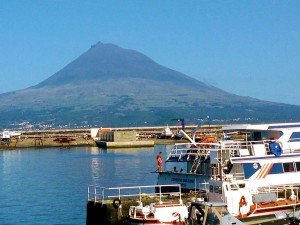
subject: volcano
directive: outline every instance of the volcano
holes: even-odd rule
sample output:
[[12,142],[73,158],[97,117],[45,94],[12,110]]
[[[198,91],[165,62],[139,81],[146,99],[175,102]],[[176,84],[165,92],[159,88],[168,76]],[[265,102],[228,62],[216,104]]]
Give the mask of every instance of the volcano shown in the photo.
[[87,51],[52,76],[35,86],[20,90],[0,95],[0,123],[6,127],[12,124],[18,124],[25,121],[36,124],[50,124],[55,127],[68,125],[72,127],[95,126],[124,126],[159,125],[170,124],[173,118],[184,118],[189,123],[197,123],[208,115],[217,123],[248,122],[266,121],[270,122],[281,121],[295,121],[300,119],[300,106],[263,101],[249,97],[238,96],[206,84],[177,71],[164,67],[138,51],[121,48],[113,44],[106,44],[99,42],[93,46]]

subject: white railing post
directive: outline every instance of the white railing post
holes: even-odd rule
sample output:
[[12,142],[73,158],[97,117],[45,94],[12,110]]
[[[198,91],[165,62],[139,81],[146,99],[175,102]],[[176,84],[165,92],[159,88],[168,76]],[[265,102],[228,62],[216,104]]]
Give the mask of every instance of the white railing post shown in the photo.
[[161,185],[159,185],[159,200],[160,198],[159,204],[162,204],[162,200],[160,199],[162,199],[161,192]]
[[140,202],[142,202],[141,189],[141,187],[139,187],[139,194]]
[[105,192],[104,194],[105,190],[106,189],[102,188],[102,205],[104,204],[104,200]]
[[179,193],[180,197],[179,204],[183,204],[183,202],[181,196],[181,185],[179,183]]

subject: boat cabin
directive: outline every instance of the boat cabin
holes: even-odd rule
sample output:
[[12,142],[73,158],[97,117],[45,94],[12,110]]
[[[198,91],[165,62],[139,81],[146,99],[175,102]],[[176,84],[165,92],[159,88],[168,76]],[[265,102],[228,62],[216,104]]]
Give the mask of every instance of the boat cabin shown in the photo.
[[[293,212],[296,206],[300,205],[298,194],[299,188],[288,185],[263,186],[255,189],[250,189],[245,187],[245,183],[234,180],[233,181],[231,177],[227,177],[224,181],[211,180],[209,183],[210,191],[208,194],[208,198],[209,202],[224,202],[227,206],[228,212],[232,215],[242,220],[242,221],[251,219],[252,218],[259,218],[263,219],[267,216],[275,216],[280,213],[284,213],[287,215]],[[280,219],[275,217],[274,217],[274,219]]]
[[300,151],[300,123],[285,123],[283,124],[268,124],[246,125],[248,124],[236,125],[224,126],[222,129],[227,139],[230,134],[234,132],[238,132],[242,138],[239,140],[244,143],[244,147],[249,149],[250,145],[252,149],[252,152],[242,152],[241,154],[255,154],[253,155],[260,154],[269,154],[268,149],[264,150],[264,146],[268,147],[270,146],[265,145],[271,142],[277,142],[283,153],[286,153]]

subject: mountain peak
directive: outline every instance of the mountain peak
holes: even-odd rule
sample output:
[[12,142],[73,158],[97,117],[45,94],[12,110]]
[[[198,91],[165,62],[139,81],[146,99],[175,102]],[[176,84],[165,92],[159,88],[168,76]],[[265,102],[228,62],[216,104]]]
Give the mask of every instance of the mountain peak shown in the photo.
[[113,44],[99,42],[91,46],[91,48],[65,67],[35,87],[52,86],[58,86],[68,84],[79,84],[83,82],[101,82],[104,80],[120,78],[137,79],[144,79],[148,80],[177,82],[183,85],[199,85],[208,88],[208,86],[199,81],[198,81],[183,74],[160,65],[145,55],[135,50],[125,49]]
[[116,47],[120,48],[120,47],[114,44],[110,43],[104,43],[100,41],[95,44],[91,45],[91,48],[96,48],[111,47]]

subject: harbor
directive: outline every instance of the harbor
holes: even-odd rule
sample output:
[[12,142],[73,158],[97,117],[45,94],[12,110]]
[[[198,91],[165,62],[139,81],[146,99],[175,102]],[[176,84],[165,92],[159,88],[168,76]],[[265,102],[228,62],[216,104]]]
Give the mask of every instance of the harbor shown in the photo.
[[[210,220],[205,210],[215,212],[219,221],[229,221],[229,216],[232,224],[267,224],[275,220],[277,224],[297,224],[300,217],[298,154],[300,149],[298,136],[300,124],[247,124],[219,126],[192,126],[179,133],[183,135],[181,139],[160,137],[166,127],[146,128],[101,128],[82,130],[70,130],[11,132],[13,140],[17,139],[19,143],[36,140],[43,140],[43,146],[37,144],[31,147],[2,148],[3,182],[17,183],[22,181],[27,187],[31,185],[29,174],[42,182],[33,186],[34,194],[41,195],[51,192],[45,200],[43,210],[51,211],[45,203],[61,199],[57,207],[66,207],[61,216],[58,215],[59,221],[65,221],[65,215],[72,216],[81,214],[77,224],[143,224],[146,218],[155,224],[195,224],[202,224],[199,218]],[[109,148],[101,148],[96,145],[96,140],[102,139],[108,142],[120,142],[138,136],[144,137],[140,140],[154,141],[154,146]],[[13,193],[18,192],[18,184],[10,189],[5,188],[7,201],[1,209],[9,216],[0,222],[7,223],[8,219],[14,222],[13,215],[8,213],[9,203],[20,198]],[[24,193],[19,192],[19,197],[27,201],[27,195],[32,197],[29,187]],[[46,147],[46,139],[57,140],[57,146]],[[159,170],[156,160],[160,152],[162,156],[162,171]],[[63,201],[75,203],[76,209],[67,206]],[[176,134],[179,127],[168,127]],[[139,193],[126,192],[134,187]],[[24,218],[31,218],[30,213],[25,211]],[[80,192],[71,197],[67,194],[77,192],[80,188]],[[72,145],[73,139],[77,140],[78,145]],[[57,179],[58,185],[52,181],[53,176]],[[117,193],[110,194],[110,190],[117,190]],[[181,206],[179,216],[171,213],[178,212]],[[3,132],[4,143],[7,134]],[[58,180],[59,174],[63,174],[62,178]],[[150,186],[150,191],[143,189]],[[67,186],[72,190],[64,190]],[[161,209],[169,209],[162,213]]]
[[[164,163],[172,162],[173,170],[163,170],[162,165],[162,151],[157,156],[157,185],[154,190],[159,197],[159,201],[152,197],[152,202],[145,206],[141,200],[142,196],[150,196],[140,190],[146,186],[132,187],[109,187],[92,186],[88,187],[87,225],[94,225],[93,221],[104,221],[108,224],[123,224],[123,219],[129,224],[184,224],[195,225],[218,224],[222,225],[229,224],[236,224],[245,225],[274,223],[279,224],[300,224],[300,210],[299,189],[300,179],[299,175],[300,149],[300,123],[281,123],[276,124],[242,124],[223,126],[221,130],[223,134],[221,138],[205,138],[196,142],[196,132],[191,132],[192,136],[181,130],[181,134],[190,142],[173,144]],[[108,223],[105,216],[95,213],[91,201],[95,206],[100,203],[102,207],[107,203],[107,199],[111,197],[119,203],[116,208],[117,222]],[[120,215],[123,215],[121,202],[124,201],[124,197],[137,196],[136,203],[130,203],[128,214],[127,198],[124,204],[127,209],[125,217],[120,220]],[[121,190],[130,190],[135,187],[140,194],[121,194]],[[179,195],[179,203],[175,203],[171,200],[163,201],[162,197],[171,197]],[[104,192],[110,190],[118,190],[118,194],[105,196]],[[181,196],[185,193],[191,196],[183,205]],[[187,165],[185,169],[178,171],[174,165],[183,164]],[[163,214],[159,208],[165,209]],[[185,209],[179,209],[182,205]]]

